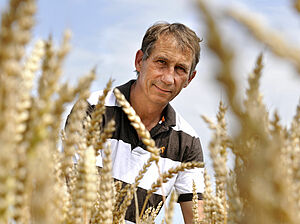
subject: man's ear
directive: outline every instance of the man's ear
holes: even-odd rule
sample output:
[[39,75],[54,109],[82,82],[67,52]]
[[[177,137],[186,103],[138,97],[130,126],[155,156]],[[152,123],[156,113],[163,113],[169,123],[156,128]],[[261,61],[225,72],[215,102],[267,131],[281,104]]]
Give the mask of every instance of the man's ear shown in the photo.
[[142,50],[138,50],[136,54],[135,61],[135,67],[137,72],[140,72],[141,68],[141,65],[144,53],[143,54]]
[[195,76],[196,74],[196,70],[195,70],[191,73],[193,74],[190,74],[189,78],[184,86],[184,88],[186,88]]

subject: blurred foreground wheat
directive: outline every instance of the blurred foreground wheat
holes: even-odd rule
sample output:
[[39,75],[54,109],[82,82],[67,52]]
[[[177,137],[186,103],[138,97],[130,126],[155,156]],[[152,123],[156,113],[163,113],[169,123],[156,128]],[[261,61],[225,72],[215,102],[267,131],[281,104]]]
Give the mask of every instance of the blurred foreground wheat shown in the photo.
[[[90,95],[88,90],[95,75],[94,70],[80,80],[77,86],[71,87],[67,84],[59,84],[62,64],[69,49],[70,33],[66,32],[60,47],[56,50],[51,39],[37,42],[29,56],[25,56],[25,48],[31,39],[31,29],[34,24],[35,0],[11,0],[8,7],[1,16],[0,46],[0,223],[99,223],[103,224],[124,223],[124,215],[129,204],[135,196],[136,187],[150,164],[159,160],[158,150],[145,127],[123,96],[117,90],[113,92],[152,155],[139,174],[134,184],[123,187],[118,181],[114,183],[111,174],[110,144],[104,144],[114,130],[114,121],[109,121],[102,131],[99,127],[104,110],[104,99],[112,84],[110,80],[90,118],[86,118],[86,98]],[[259,90],[259,82],[263,66],[263,56],[259,56],[254,70],[249,76],[249,85],[244,102],[239,104],[232,66],[235,54],[224,45],[213,17],[202,0],[199,4],[207,22],[209,47],[215,52],[221,63],[218,79],[226,88],[230,108],[238,119],[241,128],[235,137],[229,135],[225,119],[226,107],[220,102],[217,123],[213,123],[208,117],[203,117],[214,133],[209,146],[215,174],[215,190],[206,171],[205,174],[204,211],[206,216],[202,223],[300,223],[300,105],[290,127],[282,127],[279,122],[279,116],[275,113],[271,120]],[[283,40],[274,39],[247,16],[231,11],[231,15],[250,29],[257,38],[270,46],[271,50],[294,63],[295,67],[300,69],[299,51],[284,44]],[[154,192],[173,175],[181,170],[204,166],[198,163],[186,163],[161,175],[159,180],[153,184],[148,193]],[[153,223],[161,205],[156,208],[144,208],[136,218],[138,223]],[[59,135],[65,104],[77,100],[72,113],[69,118],[69,126]],[[165,223],[172,223],[173,204],[176,199],[176,194],[172,192],[170,203],[166,208]],[[104,150],[103,167],[99,175],[94,164],[99,150]],[[226,167],[228,150],[232,151],[235,157],[234,171]],[[38,83],[37,94],[32,94],[34,75],[41,73]],[[194,197],[194,223],[200,223],[197,217],[197,201]],[[77,164],[72,163],[75,152],[79,155]],[[62,138],[63,152],[58,149],[60,136]],[[295,8],[299,10],[299,1],[295,1]]]

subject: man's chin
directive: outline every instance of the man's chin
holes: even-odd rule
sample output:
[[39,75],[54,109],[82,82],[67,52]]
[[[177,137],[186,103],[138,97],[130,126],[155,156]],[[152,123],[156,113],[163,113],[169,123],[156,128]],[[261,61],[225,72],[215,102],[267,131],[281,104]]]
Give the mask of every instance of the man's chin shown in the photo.
[[156,104],[158,104],[162,106],[164,106],[168,104],[172,99],[169,98],[164,96],[156,96],[152,98],[152,102]]

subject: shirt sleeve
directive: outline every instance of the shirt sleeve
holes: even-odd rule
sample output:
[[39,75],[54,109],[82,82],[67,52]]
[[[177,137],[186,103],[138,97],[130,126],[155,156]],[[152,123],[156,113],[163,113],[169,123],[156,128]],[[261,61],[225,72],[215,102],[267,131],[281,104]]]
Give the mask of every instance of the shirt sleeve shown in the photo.
[[[198,199],[202,201],[202,194],[204,191],[204,168],[193,168],[195,169],[186,170],[179,172],[176,179],[174,187],[178,194],[179,194],[178,201],[179,202],[191,201],[193,197],[193,181],[195,182],[196,186],[196,191],[198,195]],[[191,147],[188,147],[184,155],[183,162],[190,162],[192,161],[203,162],[203,155],[201,146],[199,138],[194,137],[192,141]]]

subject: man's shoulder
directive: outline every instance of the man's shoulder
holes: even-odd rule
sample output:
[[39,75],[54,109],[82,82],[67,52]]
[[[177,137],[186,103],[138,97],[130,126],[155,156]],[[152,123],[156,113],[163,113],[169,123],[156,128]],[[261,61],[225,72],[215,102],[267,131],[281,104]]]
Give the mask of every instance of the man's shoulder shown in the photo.
[[[130,93],[130,89],[131,85],[135,82],[134,78],[133,80],[131,80],[126,83],[119,86],[113,87],[112,90],[109,91],[105,100],[105,106],[118,106],[113,90],[114,88],[118,88],[120,90],[127,100],[128,100]],[[87,100],[89,104],[94,105],[96,105],[98,102],[99,96],[103,95],[103,90],[99,90],[99,91],[92,92]]]
[[181,131],[184,132],[189,135],[193,137],[199,138],[198,137],[198,136],[196,132],[192,126],[184,119],[182,115],[175,110],[176,114],[176,124],[173,128],[173,130],[177,131]]
[[[96,91],[92,92],[87,100],[90,105],[96,105],[98,102],[99,97],[102,95],[103,95],[103,90],[98,90],[100,91]],[[105,106],[117,106],[116,99],[114,95],[113,90],[110,90],[108,93],[106,98],[105,99]]]

